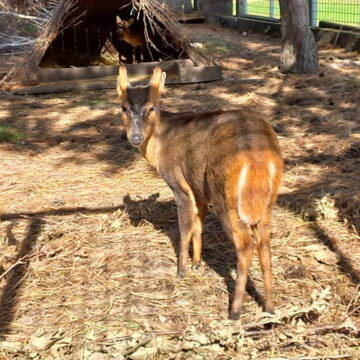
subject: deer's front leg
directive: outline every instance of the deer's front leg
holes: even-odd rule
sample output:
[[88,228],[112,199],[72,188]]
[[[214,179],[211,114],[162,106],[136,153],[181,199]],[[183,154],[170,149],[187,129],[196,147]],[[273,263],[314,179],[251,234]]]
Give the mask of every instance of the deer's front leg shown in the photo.
[[192,236],[197,214],[197,210],[194,198],[191,193],[176,193],[175,197],[177,205],[178,215],[178,219],[180,234],[180,245],[178,262],[177,275],[178,278],[183,278],[186,272],[186,266],[189,253],[189,247]]

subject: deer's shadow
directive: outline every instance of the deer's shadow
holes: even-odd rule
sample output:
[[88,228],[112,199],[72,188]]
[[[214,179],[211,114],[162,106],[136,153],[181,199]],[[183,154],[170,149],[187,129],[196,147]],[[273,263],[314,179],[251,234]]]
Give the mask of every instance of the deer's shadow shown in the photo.
[[[232,269],[236,269],[236,256],[233,244],[227,238],[213,210],[209,208],[205,220],[204,232],[202,237],[203,241],[202,259],[210,268],[223,277],[226,284],[229,296],[229,307],[233,296],[234,281],[231,275]],[[128,214],[132,225],[137,226],[144,220],[152,224],[156,230],[160,231],[169,237],[177,257],[179,256],[179,247],[180,237],[177,219],[177,210],[175,201],[158,201],[159,195],[160,194],[156,193],[143,200],[132,200],[129,195],[125,196],[123,201],[125,209]],[[256,301],[258,305],[264,307],[264,300],[257,290],[251,277],[249,276],[246,289],[249,295]],[[188,264],[188,271],[192,271],[189,266]],[[190,257],[191,255],[191,245],[190,247]]]

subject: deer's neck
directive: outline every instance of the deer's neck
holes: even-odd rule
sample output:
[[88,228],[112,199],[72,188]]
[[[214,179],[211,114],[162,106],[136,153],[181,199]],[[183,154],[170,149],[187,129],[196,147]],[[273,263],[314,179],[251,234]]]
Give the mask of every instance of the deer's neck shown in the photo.
[[157,141],[155,132],[153,132],[149,138],[142,144],[140,148],[140,152],[145,159],[153,166],[156,168],[157,158],[156,154],[157,150]]
[[151,134],[148,138],[143,144],[140,148],[140,152],[145,159],[153,166],[157,169],[158,157],[158,156],[160,144],[159,137],[160,139],[161,128],[160,115],[159,118]]

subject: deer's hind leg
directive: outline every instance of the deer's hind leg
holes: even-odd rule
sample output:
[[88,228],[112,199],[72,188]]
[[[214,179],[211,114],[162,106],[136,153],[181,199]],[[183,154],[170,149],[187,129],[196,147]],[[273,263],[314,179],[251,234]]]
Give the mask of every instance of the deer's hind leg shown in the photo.
[[271,209],[268,209],[266,214],[256,226],[255,224],[254,230],[257,240],[257,245],[259,260],[263,275],[264,289],[264,296],[265,300],[264,309],[266,312],[273,313],[274,311],[272,283],[273,283],[272,270],[272,264],[270,242],[270,227]]
[[235,288],[229,314],[230,319],[236,320],[240,318],[241,307],[244,298],[249,270],[253,254],[254,245],[251,232],[249,226],[248,226],[240,220],[237,209],[234,205],[231,208],[222,201],[219,203],[214,205],[218,216],[222,224],[224,230],[227,236],[233,243],[236,251],[237,267],[237,276],[235,282]]

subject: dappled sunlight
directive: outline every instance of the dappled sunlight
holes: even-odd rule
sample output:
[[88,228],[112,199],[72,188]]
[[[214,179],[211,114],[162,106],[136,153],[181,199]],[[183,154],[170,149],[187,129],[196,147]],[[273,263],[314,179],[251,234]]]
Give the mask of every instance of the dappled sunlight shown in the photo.
[[360,80],[360,60],[342,59],[327,59],[326,61],[322,61],[320,62],[328,71],[335,70],[338,72],[348,76],[350,78],[354,78]]
[[338,109],[339,108],[344,110],[348,110],[353,108],[354,104],[350,103],[352,102],[344,101],[341,101],[337,102]]
[[322,117],[324,117],[331,114],[332,112],[331,110],[320,107],[321,105],[319,106],[309,106],[307,109],[308,114],[314,115]]
[[[188,27],[210,56],[223,66],[223,81],[168,86],[162,100],[162,109],[174,112],[198,112],[241,108],[250,115],[255,111],[274,126],[282,148],[285,164],[283,185],[273,215],[272,240],[276,314],[273,318],[265,316],[256,302],[247,295],[239,323],[227,321],[228,303],[232,293],[236,254],[210,207],[205,223],[203,262],[199,270],[190,271],[182,282],[175,277],[179,235],[175,202],[171,190],[128,142],[121,126],[115,90],[76,92],[52,95],[5,97],[0,104],[0,126],[10,126],[26,134],[22,141],[1,143],[0,231],[5,235],[0,239],[0,287],[3,293],[0,335],[13,342],[21,337],[27,345],[40,326],[49,334],[55,334],[61,328],[69,342],[64,346],[77,358],[83,358],[81,345],[86,341],[103,355],[107,350],[106,339],[122,339],[137,333],[159,331],[171,347],[184,335],[195,329],[200,334],[216,331],[223,334],[219,346],[225,341],[229,357],[249,356],[249,348],[256,349],[255,358],[273,357],[280,348],[284,358],[292,357],[293,351],[307,351],[303,344],[316,344],[319,356],[334,346],[334,337],[340,338],[345,349],[358,349],[359,332],[347,327],[338,328],[346,316],[359,328],[358,290],[360,255],[359,239],[360,227],[360,144],[358,67],[328,66],[335,61],[329,58],[346,58],[347,53],[333,49],[320,50],[322,65],[320,76],[283,75],[279,72],[280,40],[201,24]],[[251,276],[254,287],[248,294],[254,297],[254,290],[261,289],[261,270],[258,260],[254,259]],[[18,261],[22,262],[12,276],[1,275]],[[244,336],[244,329],[254,331],[250,337]],[[264,324],[273,325],[271,332],[264,328]],[[115,346],[123,346],[124,340],[118,340]],[[352,62],[359,56],[351,54]]]
[[235,70],[239,68],[239,66],[245,66],[252,65],[252,61],[250,60],[239,58],[241,59],[237,58],[231,57],[233,58],[226,59],[222,61],[222,66],[226,69],[231,70]]
[[8,117],[10,114],[10,112],[9,111],[5,109],[6,110],[1,109],[3,110],[0,110],[0,119],[4,119]]

